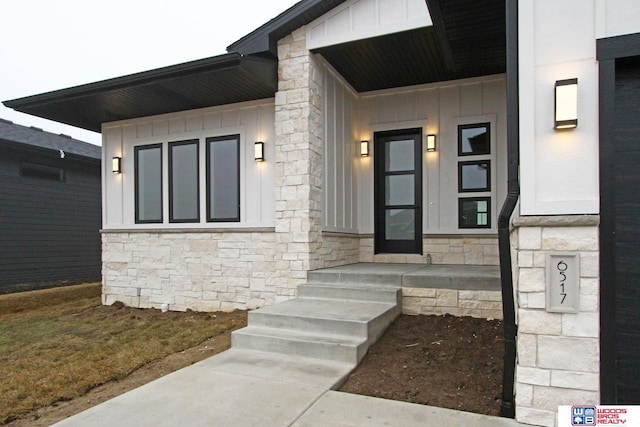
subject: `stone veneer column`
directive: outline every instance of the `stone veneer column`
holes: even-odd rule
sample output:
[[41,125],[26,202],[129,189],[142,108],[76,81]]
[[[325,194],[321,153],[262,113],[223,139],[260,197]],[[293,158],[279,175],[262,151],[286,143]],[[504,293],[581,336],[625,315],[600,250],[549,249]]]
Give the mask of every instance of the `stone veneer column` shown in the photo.
[[[518,321],[516,385],[516,420],[528,424],[550,426],[555,425],[558,405],[587,404],[599,404],[599,263],[598,216],[558,216],[554,217],[521,217],[515,219],[512,240],[516,255],[513,262],[517,285]],[[580,273],[579,312],[574,314],[546,312],[546,253],[567,252],[579,253]]]
[[321,246],[322,206],[322,119],[321,72],[310,53],[306,48],[305,31],[304,26],[278,42],[279,73],[279,85],[275,100],[276,164],[276,268],[280,276],[280,282],[277,288],[277,300],[288,299],[296,295],[297,286],[306,280],[307,271],[320,267],[319,252]]

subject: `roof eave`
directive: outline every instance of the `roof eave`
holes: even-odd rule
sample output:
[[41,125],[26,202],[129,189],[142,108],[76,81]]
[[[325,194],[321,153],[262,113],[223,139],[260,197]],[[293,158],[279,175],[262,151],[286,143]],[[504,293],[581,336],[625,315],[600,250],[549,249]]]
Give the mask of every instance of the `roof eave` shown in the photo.
[[[277,63],[272,59],[242,55],[236,52],[125,76],[3,102],[5,106],[29,114],[101,133],[102,123],[180,111],[272,97],[277,89]],[[225,77],[230,72],[240,80],[233,83],[247,86],[226,95],[211,88],[207,93],[196,90],[190,98],[166,87],[177,84],[198,86],[216,75]],[[123,96],[129,96],[128,103],[123,103]]]
[[25,97],[11,100],[3,101],[3,105],[18,111],[37,105],[39,106],[66,99],[98,93],[104,91],[125,88],[197,72],[204,69],[230,67],[238,64],[243,57],[238,53],[228,53],[221,55],[204,59],[123,76],[96,82]]
[[277,57],[277,41],[302,25],[306,25],[329,11],[345,1],[346,0],[302,0],[255,30],[233,43],[227,47],[227,52],[237,52],[247,55],[269,55],[273,57]]

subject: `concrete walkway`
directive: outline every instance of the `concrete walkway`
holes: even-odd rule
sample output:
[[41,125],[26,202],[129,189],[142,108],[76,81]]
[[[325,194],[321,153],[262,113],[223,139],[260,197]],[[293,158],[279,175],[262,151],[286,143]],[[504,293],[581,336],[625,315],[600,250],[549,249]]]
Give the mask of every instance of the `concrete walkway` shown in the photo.
[[130,427],[151,426],[369,426],[447,426],[503,427],[520,425],[513,420],[445,409],[331,391],[341,383],[352,368],[352,364],[249,350],[232,349],[188,367],[182,369],[60,422],[56,426],[62,427],[109,426]]

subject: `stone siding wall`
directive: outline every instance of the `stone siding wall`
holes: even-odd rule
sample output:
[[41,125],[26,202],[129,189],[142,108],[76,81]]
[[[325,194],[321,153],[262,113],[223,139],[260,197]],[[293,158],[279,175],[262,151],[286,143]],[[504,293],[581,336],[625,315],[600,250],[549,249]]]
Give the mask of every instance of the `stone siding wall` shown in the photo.
[[296,296],[297,286],[305,281],[307,271],[321,267],[320,250],[322,243],[322,143],[323,132],[322,111],[322,73],[311,52],[306,49],[306,30],[302,27],[278,41],[279,81],[275,101],[276,159],[276,263],[282,284],[279,292],[278,301]]
[[320,250],[321,268],[335,267],[340,265],[353,264],[359,262],[359,237],[356,235],[345,235],[338,233],[328,233],[326,232],[322,234],[322,246]]
[[503,319],[501,291],[458,290],[423,288],[403,288],[403,305],[402,310],[404,314],[415,315],[428,315],[433,314],[437,315],[450,314],[456,316],[468,316],[482,318]]
[[170,310],[183,310],[211,311],[255,308],[274,303],[282,291],[276,272],[275,251],[275,233],[271,231],[216,231],[178,232],[165,230],[156,232],[102,232],[103,261],[103,304],[110,305],[118,300],[129,306],[145,308],[159,308],[163,304],[168,304]]
[[453,236],[449,235],[440,237],[423,237],[423,255],[399,254],[374,254],[374,241],[372,236],[360,237],[360,262],[403,263],[426,263],[427,254],[431,254],[431,263],[436,264],[491,265],[499,265],[498,244],[497,236]]
[[[598,216],[571,216],[566,217],[521,217],[514,221],[515,229],[512,235],[512,241],[517,255],[514,259],[514,272],[517,280],[518,328],[518,356],[516,374],[516,417],[519,422],[537,425],[555,426],[558,405],[584,404],[599,404],[599,267]],[[545,266],[547,253],[572,251],[579,253],[580,271],[579,285],[580,289],[578,314],[546,312],[546,281]]]

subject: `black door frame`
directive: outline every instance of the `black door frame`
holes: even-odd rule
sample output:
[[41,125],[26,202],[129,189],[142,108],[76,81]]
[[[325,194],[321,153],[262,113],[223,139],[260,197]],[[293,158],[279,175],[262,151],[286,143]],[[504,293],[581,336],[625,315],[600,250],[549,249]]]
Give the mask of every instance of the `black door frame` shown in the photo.
[[[423,254],[422,231],[422,162],[422,128],[405,129],[375,132],[374,137],[374,245],[374,253],[394,253]],[[393,206],[397,208],[415,209],[414,240],[386,240],[385,235],[385,211],[387,207],[385,197],[385,180],[387,173],[385,167],[385,142],[395,139],[399,140],[414,139],[414,172],[415,176],[414,199],[414,205],[400,206]]]
[[600,343],[600,387],[602,404],[618,404],[616,384],[616,295],[615,242],[614,205],[616,186],[615,179],[609,168],[615,164],[615,148],[614,141],[616,128],[615,105],[616,69],[616,60],[627,57],[640,56],[640,33],[607,38],[597,40],[597,59],[599,63],[599,109],[600,201]]

